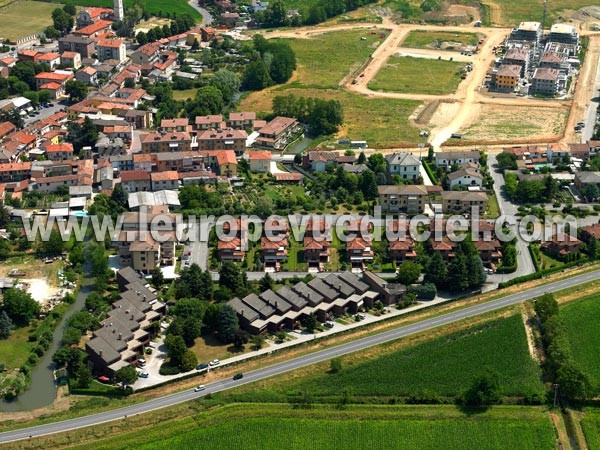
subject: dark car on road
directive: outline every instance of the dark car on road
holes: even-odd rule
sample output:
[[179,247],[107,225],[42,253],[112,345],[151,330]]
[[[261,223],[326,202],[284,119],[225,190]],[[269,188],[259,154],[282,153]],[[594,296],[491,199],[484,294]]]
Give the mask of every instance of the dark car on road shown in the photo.
[[233,380],[238,380],[243,378],[243,374],[241,373],[237,373],[233,376]]

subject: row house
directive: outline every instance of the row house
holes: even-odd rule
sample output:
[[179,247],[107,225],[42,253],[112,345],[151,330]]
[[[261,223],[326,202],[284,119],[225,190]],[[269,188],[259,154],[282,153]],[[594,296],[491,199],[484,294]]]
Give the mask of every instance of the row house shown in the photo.
[[303,249],[304,261],[308,266],[309,270],[314,269],[321,271],[325,270],[325,265],[329,262],[331,239],[331,225],[322,218],[310,218],[307,224],[303,241]]
[[142,153],[137,153],[132,155],[133,159],[133,170],[138,171],[142,171],[151,172],[155,171],[157,165],[156,160],[158,154]]
[[47,145],[45,148],[46,157],[51,161],[57,161],[72,160],[74,156],[74,151],[72,143],[61,143],[59,144],[55,144]]
[[220,115],[195,116],[193,129],[196,131],[205,131],[213,129],[219,129],[226,128],[226,124],[223,120],[223,116],[219,114]]
[[161,172],[154,172],[150,174],[151,184],[153,191],[164,190],[176,190],[180,188],[179,180],[179,176],[177,171],[163,171]]
[[162,119],[159,130],[166,132],[187,132],[189,128],[189,122],[187,118],[176,118],[172,119]]
[[277,272],[281,270],[281,264],[287,260],[289,243],[288,239],[289,235],[289,226],[287,221],[283,220],[270,220],[264,223],[264,231],[265,235],[261,239],[261,255],[265,265],[265,271],[273,271]]
[[3,183],[12,182],[16,182],[29,179],[31,175],[31,162],[14,162],[16,163],[0,164],[0,182]]
[[160,172],[172,170],[182,172],[199,171],[205,169],[203,156],[198,152],[193,151],[191,152],[178,152],[160,153],[153,155],[156,171]]
[[[239,263],[243,261],[246,255],[248,240],[247,228],[248,226],[247,222],[237,218],[235,228],[235,235],[226,239],[219,239],[217,249],[219,260],[224,261],[229,261]],[[232,230],[229,222],[225,222],[223,225],[223,232],[229,236]]]
[[230,113],[229,118],[227,122],[227,126],[234,129],[243,130],[253,130],[256,119],[256,112],[241,112],[239,113]]
[[407,221],[395,220],[387,224],[386,228],[388,243],[388,247],[390,258],[398,263],[401,263],[405,261],[413,261],[417,256],[415,248],[415,244],[409,232],[409,224]]
[[236,176],[238,171],[237,172],[238,162],[235,153],[231,150],[215,150],[217,151],[199,152],[204,157],[207,168],[217,173],[218,175],[230,178]]
[[126,172],[122,172],[120,175],[121,181],[121,185],[124,190],[129,193],[151,191],[151,185],[150,172],[143,170],[131,170]]
[[475,150],[470,151],[459,151],[437,152],[435,154],[435,163],[436,167],[449,168],[455,165],[459,166],[470,163],[475,163],[479,164],[481,156],[479,151]]

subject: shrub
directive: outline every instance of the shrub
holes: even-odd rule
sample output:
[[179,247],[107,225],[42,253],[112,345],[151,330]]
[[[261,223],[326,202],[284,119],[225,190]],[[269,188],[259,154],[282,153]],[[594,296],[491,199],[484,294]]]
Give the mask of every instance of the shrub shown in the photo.
[[409,288],[409,292],[416,295],[417,299],[424,300],[433,300],[437,294],[437,290],[436,286],[432,283],[424,283],[423,285],[411,286]]

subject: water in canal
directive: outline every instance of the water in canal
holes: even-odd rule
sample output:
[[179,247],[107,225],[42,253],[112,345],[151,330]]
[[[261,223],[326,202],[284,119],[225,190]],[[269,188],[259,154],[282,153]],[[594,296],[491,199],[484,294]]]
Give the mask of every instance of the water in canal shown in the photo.
[[92,291],[93,285],[86,284],[84,279],[84,283],[78,293],[74,304],[68,309],[55,329],[53,342],[32,370],[31,375],[31,382],[27,390],[14,400],[9,402],[2,400],[0,402],[0,411],[4,412],[33,410],[48,405],[54,401],[56,394],[56,388],[53,376],[54,364],[51,359],[53,355],[59,347],[63,334],[65,322],[76,312],[80,311],[84,306],[87,295]]

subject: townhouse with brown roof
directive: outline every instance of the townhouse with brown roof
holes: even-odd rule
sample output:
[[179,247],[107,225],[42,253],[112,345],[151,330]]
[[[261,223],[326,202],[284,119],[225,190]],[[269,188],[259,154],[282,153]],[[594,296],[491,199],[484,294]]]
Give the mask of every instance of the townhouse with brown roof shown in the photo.
[[188,132],[157,132],[159,131],[151,133],[141,136],[141,152],[146,153],[173,152],[191,151],[192,138]]
[[535,95],[555,96],[559,91],[559,70],[553,68],[543,67],[538,67],[535,71],[533,76],[531,79],[530,94]]
[[48,159],[52,161],[57,161],[72,160],[74,156],[74,151],[72,143],[61,143],[59,144],[54,144],[46,145],[44,150]]
[[513,47],[508,49],[504,56],[502,60],[503,64],[512,65],[518,65],[521,69],[520,76],[524,77],[527,72],[529,68],[531,55],[531,50],[526,47],[521,48],[517,47]]
[[309,269],[316,269],[321,272],[325,269],[325,265],[329,262],[331,239],[331,224],[320,217],[311,217],[307,223],[305,233],[303,240],[303,251],[304,261],[308,266]]
[[291,141],[297,133],[301,130],[301,126],[296,119],[286,117],[278,116],[268,123],[258,131],[259,135],[255,142],[255,146],[278,150],[285,148]]
[[175,118],[173,119],[162,119],[160,126],[160,131],[171,132],[187,132],[189,128],[189,122],[187,118]]
[[230,113],[229,118],[227,122],[227,126],[234,129],[245,130],[250,130],[254,129],[254,123],[256,119],[256,112],[241,112],[239,113]]
[[493,75],[492,80],[495,89],[499,91],[512,92],[516,89],[521,77],[521,73],[522,69],[521,66],[512,64],[502,64]]
[[153,191],[164,190],[175,190],[179,189],[180,185],[179,180],[179,176],[177,171],[164,171],[160,172],[154,172],[150,174],[151,184]]
[[149,172],[144,170],[130,170],[132,171],[121,172],[120,176],[121,180],[121,185],[125,191],[129,193],[138,192],[151,191],[152,189],[151,181]]
[[388,241],[388,247],[390,258],[398,263],[406,261],[412,261],[417,257],[414,240],[412,238],[409,231],[409,222],[405,220],[394,220],[386,225],[386,237]]
[[243,261],[246,255],[248,240],[248,226],[247,222],[240,219],[236,219],[234,229],[228,221],[223,224],[223,232],[229,237],[218,240],[217,249],[218,258],[222,261],[230,261],[238,263]]
[[212,129],[219,129],[226,128],[225,122],[223,120],[223,116],[219,114],[220,115],[196,116],[194,122],[194,130],[200,131],[204,131]]

